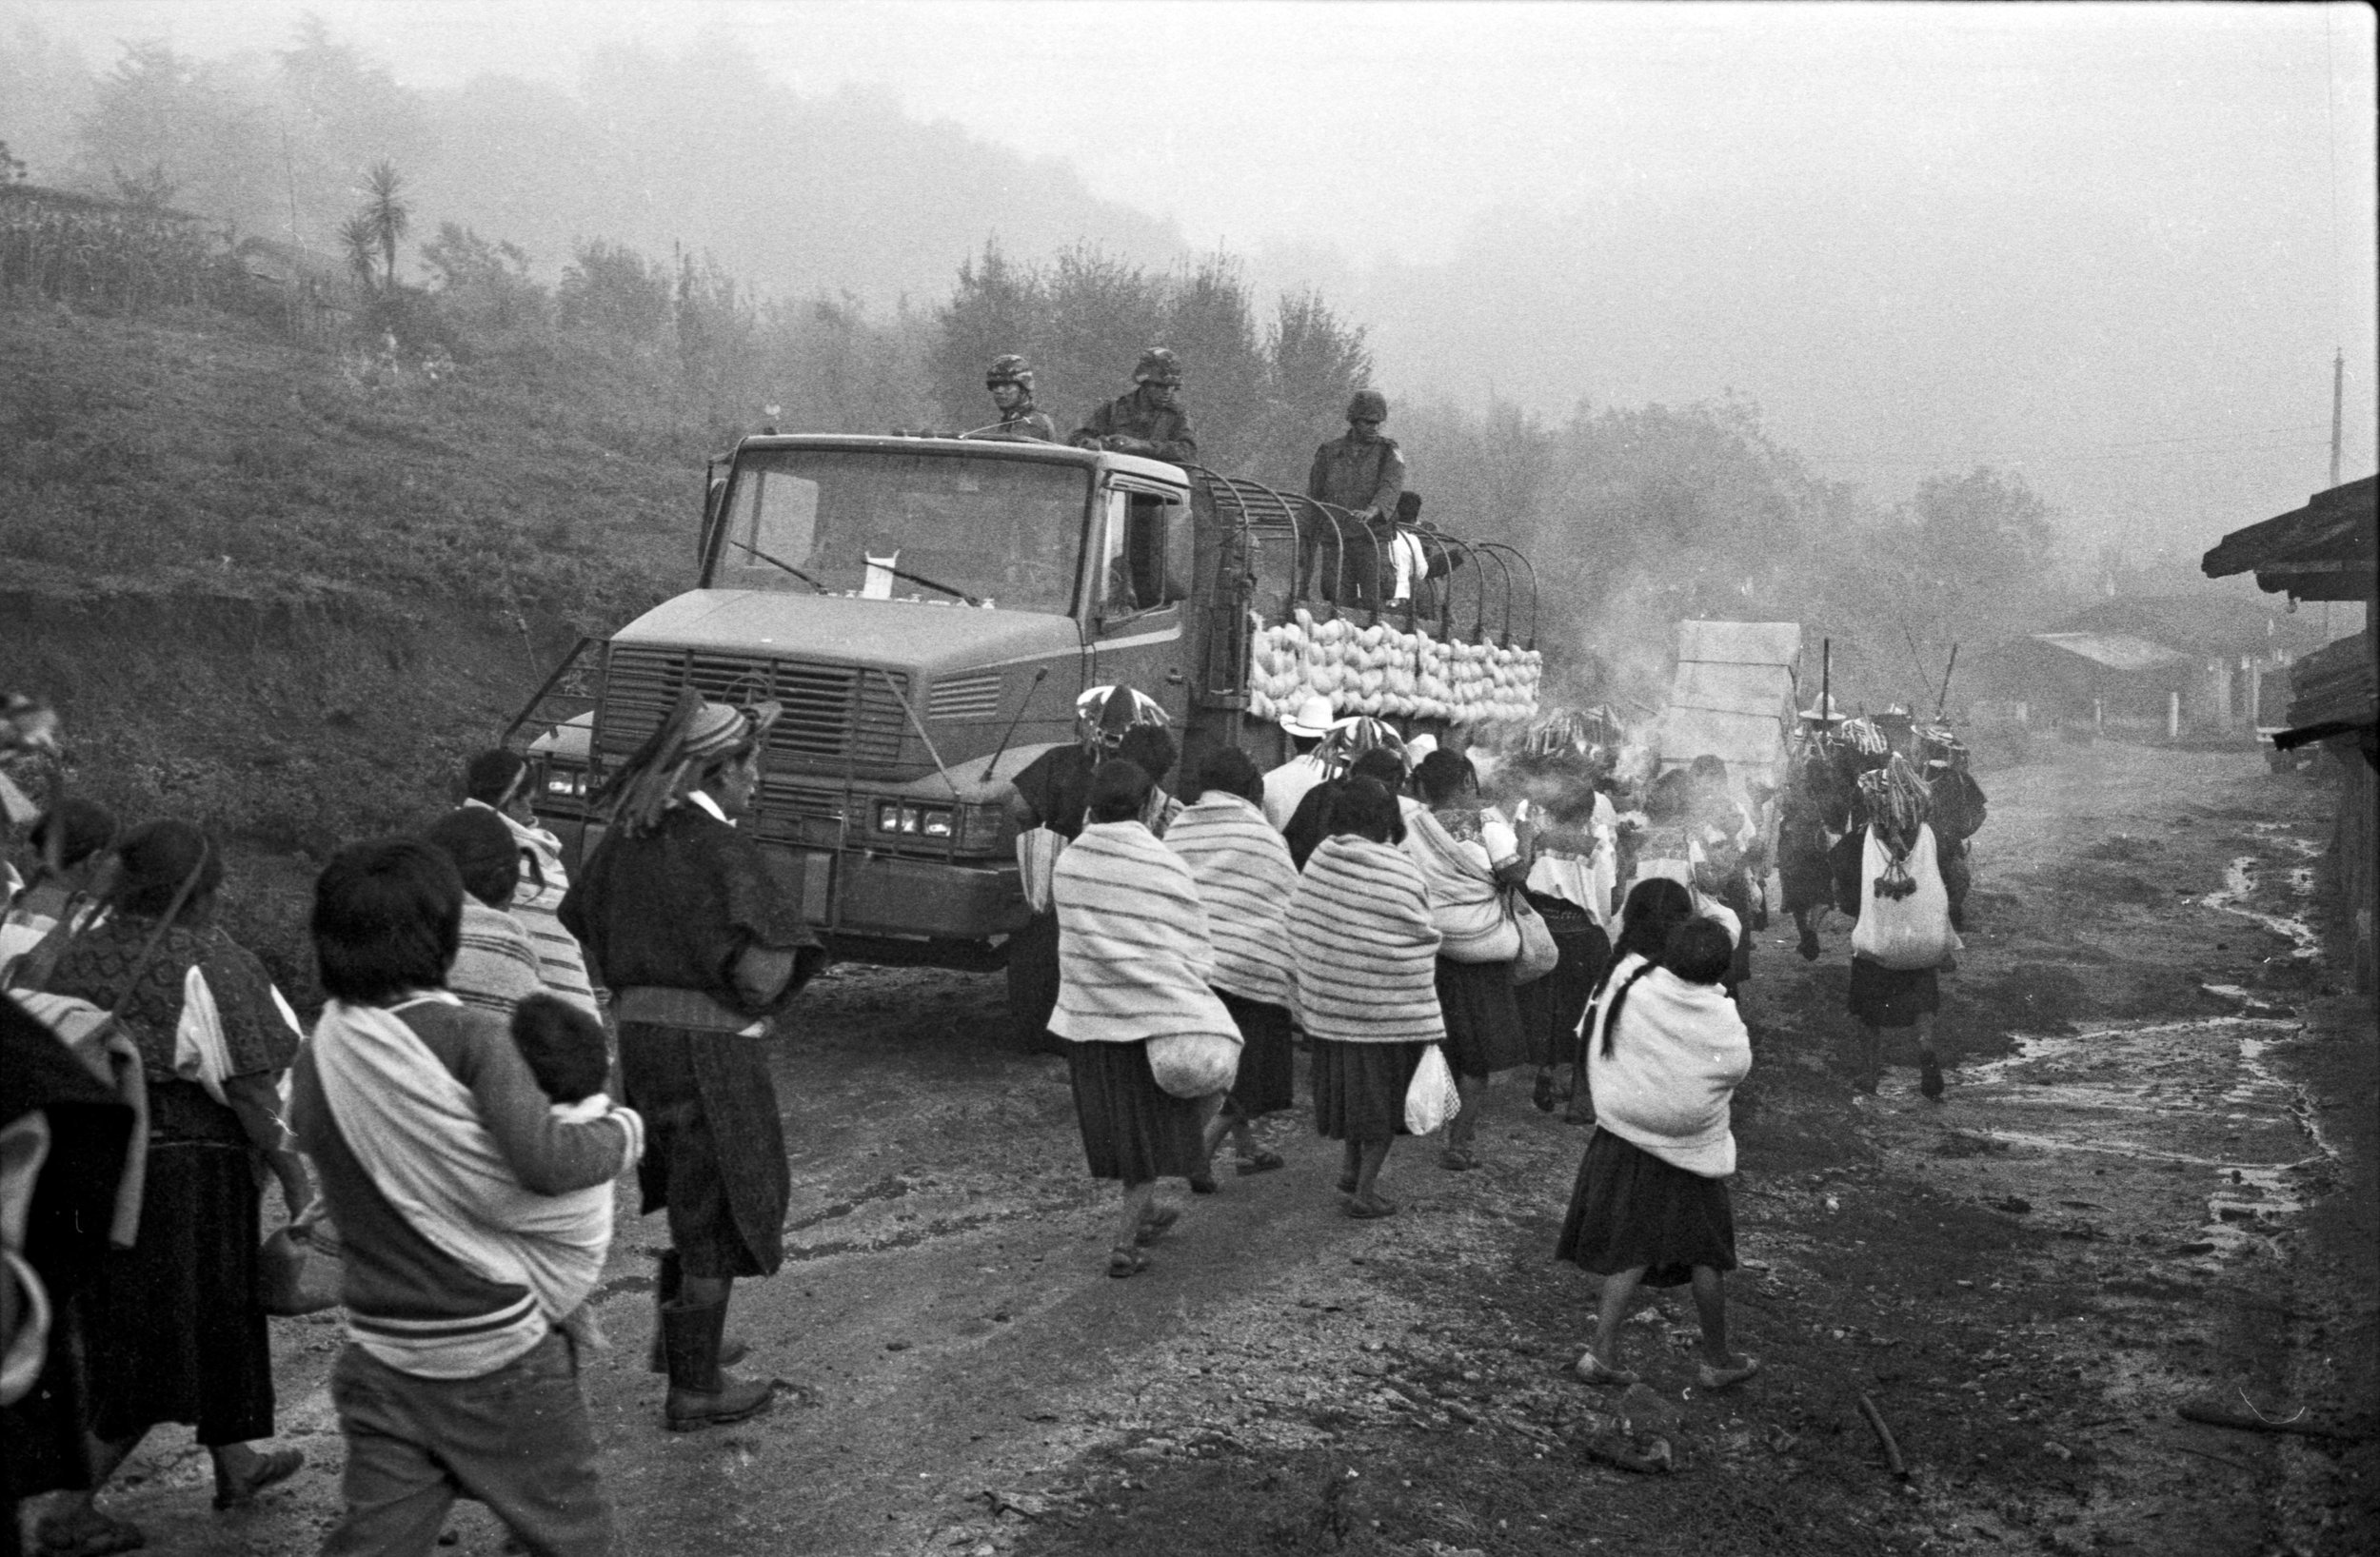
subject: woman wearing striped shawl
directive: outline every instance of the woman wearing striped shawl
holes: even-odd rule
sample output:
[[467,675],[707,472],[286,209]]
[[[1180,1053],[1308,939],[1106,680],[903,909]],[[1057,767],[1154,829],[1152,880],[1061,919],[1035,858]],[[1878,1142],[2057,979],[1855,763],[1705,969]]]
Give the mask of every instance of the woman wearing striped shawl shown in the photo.
[[424,840],[452,860],[466,889],[458,949],[445,986],[466,1004],[507,1021],[519,1000],[543,989],[538,954],[526,926],[510,912],[519,881],[520,860],[509,830],[499,816],[483,808],[463,808],[439,818],[424,835]]
[[1407,802],[1405,849],[1421,871],[1443,943],[1435,975],[1447,1033],[1447,1054],[1462,1105],[1447,1128],[1441,1168],[1466,1172],[1480,1166],[1473,1148],[1481,1100],[1492,1074],[1520,1064],[1527,1051],[1510,969],[1520,949],[1519,934],[1504,905],[1503,892],[1525,882],[1528,870],[1513,829],[1493,809],[1482,806],[1476,769],[1462,754],[1438,749],[1426,756],[1413,776],[1426,804]]
[[1295,975],[1294,1010],[1313,1042],[1312,1082],[1318,1133],[1346,1145],[1339,1188],[1349,1215],[1365,1219],[1392,1215],[1398,1207],[1378,1193],[1376,1182],[1396,1134],[1402,1132],[1404,1095],[1426,1045],[1445,1037],[1434,973],[1440,940],[1420,872],[1397,846],[1403,830],[1395,797],[1374,779],[1349,779],[1331,804],[1330,836],[1314,853],[1289,904],[1288,934]]
[[1059,933],[1060,988],[1048,1031],[1068,1043],[1070,1074],[1088,1166],[1094,1178],[1120,1180],[1123,1202],[1108,1266],[1110,1276],[1130,1277],[1148,1265],[1141,1249],[1179,1218],[1179,1208],[1154,1201],[1155,1179],[1163,1176],[1192,1177],[1205,1170],[1208,1100],[1175,1097],[1157,1085],[1148,1055],[1147,1041],[1160,1036],[1220,1035],[1240,1042],[1231,1015],[1208,985],[1216,962],[1204,911],[1190,870],[1140,819],[1152,786],[1145,770],[1121,758],[1101,763],[1092,776],[1086,824],[1054,867],[1052,893]]
[[1179,814],[1164,840],[1189,868],[1207,913],[1216,957],[1211,982],[1244,1040],[1237,1078],[1209,1138],[1209,1153],[1226,1132],[1234,1137],[1241,1175],[1279,1169],[1284,1159],[1256,1140],[1249,1119],[1294,1106],[1294,1078],[1290,1011],[1292,971],[1284,932],[1287,905],[1299,880],[1285,841],[1265,820],[1261,806],[1264,780],[1245,752],[1225,746],[1208,754],[1192,787],[1200,798]]

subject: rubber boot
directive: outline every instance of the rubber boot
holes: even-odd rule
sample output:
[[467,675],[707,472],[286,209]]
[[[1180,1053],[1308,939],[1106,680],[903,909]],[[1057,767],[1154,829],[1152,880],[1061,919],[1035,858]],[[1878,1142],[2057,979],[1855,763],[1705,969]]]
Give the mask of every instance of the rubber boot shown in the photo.
[[[668,1251],[660,1256],[655,1287],[655,1317],[648,1357],[648,1371],[662,1374],[667,1370],[662,1313],[679,1299],[683,1285],[682,1264],[676,1251]],[[727,1337],[721,1344],[718,1361],[722,1367],[731,1367],[742,1361],[748,1353],[746,1343]]]
[[687,1431],[741,1422],[766,1409],[771,1402],[772,1385],[767,1381],[741,1381],[721,1370],[720,1351],[727,1307],[725,1302],[698,1307],[678,1301],[662,1309],[662,1329],[669,1384],[664,1408],[664,1425],[670,1431]]
[[1920,1089],[1921,1094],[1928,1099],[1938,1102],[1944,1094],[1944,1082],[1935,1053],[1930,1048],[1921,1050],[1920,1058],[1921,1069]]
[[1864,1026],[1857,1041],[1857,1056],[1856,1073],[1854,1084],[1856,1092],[1873,1095],[1878,1091],[1883,1068],[1883,1038],[1880,1030]]

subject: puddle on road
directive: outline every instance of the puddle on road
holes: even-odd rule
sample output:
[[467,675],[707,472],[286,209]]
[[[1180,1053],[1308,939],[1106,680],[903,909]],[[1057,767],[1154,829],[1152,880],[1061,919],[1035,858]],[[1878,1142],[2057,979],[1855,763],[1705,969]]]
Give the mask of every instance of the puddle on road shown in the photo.
[[[2305,906],[2288,916],[2270,914],[2246,906],[2259,889],[2258,859],[2256,856],[2238,856],[2226,866],[2224,886],[2199,899],[2205,906],[2243,917],[2292,942],[2292,949],[2288,955],[2291,960],[2310,960],[2320,956],[2318,936],[2307,921]],[[2252,827],[2261,839],[2289,849],[2309,861],[2320,856],[2323,845],[2284,830],[2286,823],[2263,822]],[[2309,903],[2314,888],[2314,867],[2309,863],[2290,868],[2287,875],[2288,891],[2302,903]]]
[[2294,1020],[2256,1016],[2219,1016],[2174,1022],[2100,1027],[2068,1036],[2019,1036],[2016,1055],[1969,1069],[1958,1094],[1962,1125],[2012,1148],[2162,1165],[2206,1185],[2200,1239],[2224,1252],[2268,1236],[2303,1206],[2291,1175],[2327,1153],[2307,1124],[2297,1089],[2275,1075],[2266,1056],[2272,1042],[2298,1030]]

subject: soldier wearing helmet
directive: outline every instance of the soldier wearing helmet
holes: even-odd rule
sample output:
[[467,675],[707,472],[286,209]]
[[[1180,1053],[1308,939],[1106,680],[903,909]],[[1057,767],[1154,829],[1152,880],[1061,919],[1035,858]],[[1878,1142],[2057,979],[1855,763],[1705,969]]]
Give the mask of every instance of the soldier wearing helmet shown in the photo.
[[1144,352],[1134,369],[1136,390],[1098,407],[1069,440],[1075,446],[1138,455],[1180,463],[1190,463],[1198,458],[1198,448],[1189,419],[1179,403],[1182,373],[1173,351],[1157,346]]
[[985,384],[1001,415],[997,424],[969,432],[966,437],[1018,441],[1058,442],[1053,420],[1036,407],[1033,393],[1034,372],[1023,357],[1014,354],[1005,354],[995,359],[986,371]]
[[[1406,465],[1395,441],[1378,431],[1388,412],[1384,395],[1369,388],[1356,391],[1347,407],[1348,433],[1318,446],[1307,483],[1307,496],[1353,513],[1360,527],[1345,534],[1343,562],[1336,545],[1330,545],[1326,575],[1321,581],[1322,599],[1337,601],[1345,593],[1358,604],[1374,605],[1381,596],[1383,560],[1395,558],[1398,533],[1393,525],[1403,491]],[[1307,581],[1329,537],[1319,530],[1301,541],[1299,594],[1305,594]],[[1409,580],[1416,573],[1411,557],[1395,568],[1398,578]],[[1409,581],[1404,591],[1390,583],[1388,594],[1410,593]]]

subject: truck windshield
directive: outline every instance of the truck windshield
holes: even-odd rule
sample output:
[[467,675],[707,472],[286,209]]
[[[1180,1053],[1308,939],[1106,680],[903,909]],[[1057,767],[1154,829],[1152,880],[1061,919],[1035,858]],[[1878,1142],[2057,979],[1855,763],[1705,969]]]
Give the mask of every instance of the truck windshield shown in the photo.
[[1091,475],[1086,468],[1021,461],[867,450],[783,449],[748,451],[737,461],[711,582],[717,587],[807,592],[812,586],[786,569],[798,569],[828,591],[883,598],[952,599],[919,579],[986,600],[999,607],[1066,615],[1071,608]]

